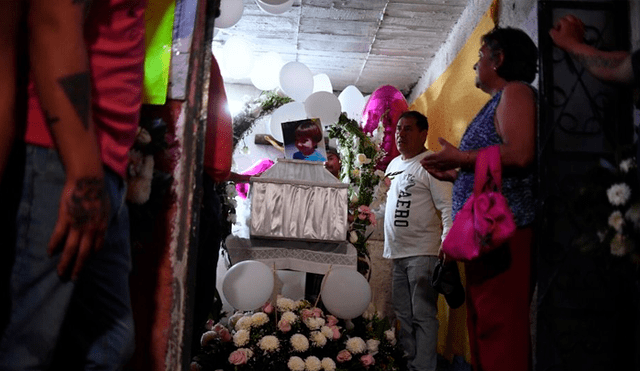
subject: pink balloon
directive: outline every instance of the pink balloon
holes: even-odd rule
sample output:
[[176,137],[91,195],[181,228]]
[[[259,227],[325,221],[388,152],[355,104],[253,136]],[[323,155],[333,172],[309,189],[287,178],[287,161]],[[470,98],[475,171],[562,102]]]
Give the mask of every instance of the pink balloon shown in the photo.
[[381,148],[385,150],[386,154],[378,163],[376,167],[382,170],[385,170],[390,161],[399,155],[395,142],[395,134],[397,122],[401,114],[408,110],[408,104],[403,94],[393,86],[387,85],[378,88],[372,93],[363,111],[363,117],[360,125],[364,133],[371,133],[376,130],[381,119],[384,127],[384,134]]

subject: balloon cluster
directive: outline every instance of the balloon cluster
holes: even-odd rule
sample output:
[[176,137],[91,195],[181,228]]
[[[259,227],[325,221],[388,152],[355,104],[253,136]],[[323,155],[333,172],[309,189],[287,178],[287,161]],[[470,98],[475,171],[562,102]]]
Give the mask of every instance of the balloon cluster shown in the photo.
[[408,105],[403,94],[393,86],[387,85],[378,88],[372,93],[363,110],[363,118],[360,125],[364,133],[370,134],[374,132],[381,123],[384,128],[384,134],[381,147],[387,154],[378,162],[376,168],[384,170],[392,159],[396,157],[400,154],[396,146],[395,139],[396,126],[400,116],[404,112],[408,110]]
[[[222,284],[222,289],[225,299],[237,310],[247,311],[259,308],[271,298],[274,288],[274,274],[271,268],[262,262],[251,260],[246,260],[233,265],[224,276]],[[354,269],[340,268],[331,269],[324,277],[320,294],[323,303],[327,310],[338,318],[347,319],[352,319],[361,315],[368,307],[372,298],[371,288],[367,280]]]

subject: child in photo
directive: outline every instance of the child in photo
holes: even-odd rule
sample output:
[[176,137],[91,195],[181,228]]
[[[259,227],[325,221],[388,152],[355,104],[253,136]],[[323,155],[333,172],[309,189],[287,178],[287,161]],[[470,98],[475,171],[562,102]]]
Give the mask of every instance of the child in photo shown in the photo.
[[326,161],[325,156],[317,150],[318,145],[323,139],[322,128],[313,121],[309,120],[301,123],[295,128],[295,146],[298,151],[293,154],[293,159],[313,161]]

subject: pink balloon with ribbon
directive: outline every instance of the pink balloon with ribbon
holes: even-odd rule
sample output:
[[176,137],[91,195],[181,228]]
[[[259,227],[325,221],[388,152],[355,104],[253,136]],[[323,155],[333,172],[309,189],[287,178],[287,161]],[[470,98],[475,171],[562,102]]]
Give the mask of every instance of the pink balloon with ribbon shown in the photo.
[[390,161],[400,154],[396,146],[395,139],[395,135],[397,122],[401,114],[408,110],[408,104],[403,94],[396,88],[390,85],[385,85],[376,89],[371,95],[364,108],[362,120],[360,125],[364,133],[373,133],[381,122],[384,129],[384,133],[381,148],[387,153],[376,165],[377,169],[385,170]]

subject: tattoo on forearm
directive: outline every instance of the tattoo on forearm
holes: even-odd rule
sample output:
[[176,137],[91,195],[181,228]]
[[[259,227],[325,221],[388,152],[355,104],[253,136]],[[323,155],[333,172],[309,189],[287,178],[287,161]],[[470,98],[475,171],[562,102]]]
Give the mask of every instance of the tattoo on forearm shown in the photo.
[[50,112],[46,111],[44,111],[45,119],[45,121],[48,127],[51,128],[57,123],[60,121],[59,117],[51,115]]
[[104,189],[104,182],[102,178],[86,177],[77,181],[71,197],[68,202],[69,213],[72,220],[72,224],[74,228],[81,228],[88,224],[100,225],[106,219],[109,207],[109,201]]
[[58,79],[58,83],[64,91],[67,97],[70,101],[79,117],[85,129],[88,130],[90,121],[90,77],[89,72],[81,72],[79,73],[67,76]]
[[588,68],[614,68],[618,66],[622,61],[622,60],[614,58],[607,58],[596,56],[587,56],[582,54],[578,54],[572,53],[573,56],[577,59],[579,63]]

